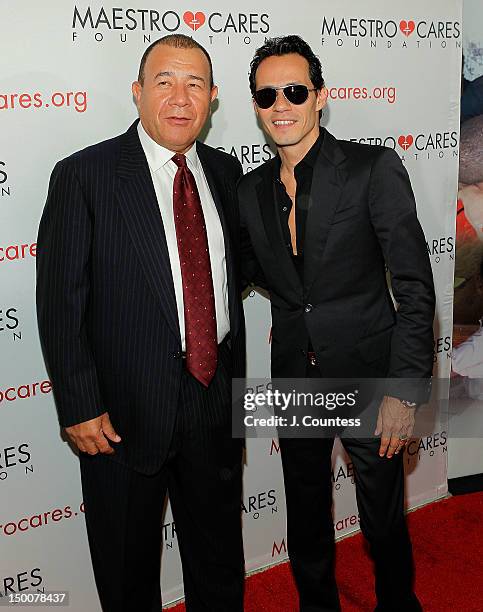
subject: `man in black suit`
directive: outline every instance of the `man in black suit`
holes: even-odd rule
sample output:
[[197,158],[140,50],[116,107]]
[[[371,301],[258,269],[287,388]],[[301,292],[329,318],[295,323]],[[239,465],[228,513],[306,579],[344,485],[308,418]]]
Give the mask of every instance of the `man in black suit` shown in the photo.
[[53,172],[38,237],[38,314],[40,334],[62,424],[79,451],[87,527],[94,570],[103,609],[110,612],[161,610],[160,565],[162,515],[167,490],[171,501],[183,567],[186,607],[193,611],[243,611],[244,564],[241,529],[241,442],[231,438],[231,378],[244,376],[245,355],[244,320],[240,294],[238,220],[235,185],[243,170],[235,158],[195,141],[207,119],[216,93],[209,54],[189,36],[169,35],[153,43],[144,54],[133,90],[140,117],[125,134],[84,149],[58,163]]
[[[275,143],[279,155],[242,178],[238,188],[242,233],[242,271],[245,281],[263,286],[270,294],[272,318],[271,370],[273,378],[390,378],[394,395],[385,395],[374,419],[375,438],[344,437],[342,441],[353,462],[361,529],[369,543],[375,566],[378,610],[388,612],[421,610],[412,586],[412,553],[404,516],[404,479],[402,450],[413,429],[415,405],[426,400],[433,361],[434,286],[424,236],[417,218],[415,203],[408,176],[397,154],[386,148],[341,141],[319,126],[319,114],[328,99],[319,61],[307,44],[296,35],[268,40],[256,53],[251,65],[250,84],[257,116],[265,132]],[[334,571],[334,532],[332,514],[331,457],[333,438],[280,438],[287,505],[287,534],[289,555],[298,590],[301,612],[340,610]],[[391,273],[392,290],[399,307],[395,308],[386,283],[385,265]],[[409,385],[407,379],[421,379],[421,384]]]

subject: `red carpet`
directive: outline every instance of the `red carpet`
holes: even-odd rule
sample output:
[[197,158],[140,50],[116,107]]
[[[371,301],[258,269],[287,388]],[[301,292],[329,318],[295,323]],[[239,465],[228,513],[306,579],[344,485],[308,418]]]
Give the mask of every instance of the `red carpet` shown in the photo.
[[[425,612],[483,612],[483,492],[449,498],[430,505],[411,513],[408,518],[416,566],[416,591]],[[359,534],[337,543],[337,575],[343,612],[373,612],[375,604],[371,563],[365,551],[362,536]],[[288,564],[286,563],[249,577],[246,584],[245,612],[296,612],[298,608],[295,589]],[[169,612],[184,612],[184,605],[178,605]]]

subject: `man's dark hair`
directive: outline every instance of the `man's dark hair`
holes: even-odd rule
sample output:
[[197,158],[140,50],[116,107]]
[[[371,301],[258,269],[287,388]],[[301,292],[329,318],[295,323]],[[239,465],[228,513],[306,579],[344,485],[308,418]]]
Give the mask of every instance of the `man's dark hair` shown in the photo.
[[289,36],[278,37],[267,39],[265,43],[257,49],[250,65],[249,82],[252,95],[256,92],[255,78],[257,70],[261,62],[271,56],[281,56],[289,54],[298,54],[305,58],[309,65],[309,77],[315,89],[319,90],[323,88],[325,84],[322,74],[322,67],[319,59],[314,53],[308,44],[300,37],[296,35],[287,35]]
[[158,45],[165,45],[176,48],[185,49],[200,49],[204,54],[208,61],[210,72],[210,88],[214,86],[213,70],[211,58],[209,54],[204,47],[192,38],[182,34],[169,34],[153,42],[145,51],[141,59],[138,76],[138,80],[143,86],[144,82],[144,70],[147,59],[152,50]]

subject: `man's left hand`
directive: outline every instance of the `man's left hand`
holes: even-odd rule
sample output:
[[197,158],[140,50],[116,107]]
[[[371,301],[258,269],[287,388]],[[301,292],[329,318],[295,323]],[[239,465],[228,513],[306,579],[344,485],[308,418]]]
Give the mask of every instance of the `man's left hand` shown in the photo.
[[380,406],[377,422],[377,426],[374,435],[378,436],[381,435],[381,442],[379,452],[380,457],[386,456],[390,459],[394,454],[398,454],[403,448],[412,434],[414,428],[415,418],[415,408],[409,408],[402,404],[398,398],[385,396]]

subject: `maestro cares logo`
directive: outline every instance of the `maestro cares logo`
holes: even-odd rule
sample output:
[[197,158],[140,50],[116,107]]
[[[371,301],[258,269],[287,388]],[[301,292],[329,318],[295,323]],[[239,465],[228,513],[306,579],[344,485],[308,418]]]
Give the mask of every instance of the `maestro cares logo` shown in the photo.
[[428,253],[432,262],[438,264],[444,261],[455,261],[455,251],[454,236],[438,236],[434,238],[427,238],[426,243]]
[[11,189],[9,183],[9,179],[7,169],[7,165],[4,160],[0,159],[0,198],[7,197],[11,195]]
[[[74,5],[71,25],[73,42],[86,38],[101,43],[114,36],[122,44],[134,39],[133,34],[140,34],[144,43],[151,43],[161,36],[174,33],[183,33],[189,35],[195,33],[201,37],[203,44],[211,45],[218,41],[228,45],[236,41],[240,44],[251,45],[253,35],[266,35],[270,30],[270,22],[268,13],[248,12],[206,12],[198,10],[194,7],[188,7],[184,10],[175,10],[171,9],[161,10],[137,8],[111,7],[102,6],[98,8],[81,7]],[[261,41],[257,36],[257,44]]]
[[4,307],[0,304],[0,339],[4,337],[8,337],[13,341],[22,340],[22,334],[20,322],[20,317],[18,309],[16,307],[10,306]]
[[437,159],[443,159],[449,156],[454,157],[458,157],[459,140],[457,131],[440,131],[422,132],[406,131],[399,134],[380,136],[367,136],[354,138],[350,138],[351,141],[366,144],[389,147],[398,152],[402,160],[413,159],[417,161]]
[[32,461],[32,454],[29,443],[25,441],[16,443],[8,446],[0,446],[0,482],[6,480],[9,476],[22,474],[27,477],[34,473],[34,467]]
[[45,580],[39,567],[33,567],[26,570],[23,566],[22,569],[9,570],[6,574],[4,570],[0,576],[0,598],[7,597],[11,594],[20,593],[24,591],[35,591],[40,593],[45,592]]
[[274,155],[268,143],[263,144],[255,143],[223,146],[218,146],[217,149],[221,150],[235,157],[242,164],[244,172],[248,172],[259,166],[261,164],[271,159]]
[[362,18],[354,18],[348,17],[340,18],[323,16],[320,33],[322,46],[331,44],[334,46],[341,47],[349,45],[354,47],[377,48],[388,50],[396,48],[431,49],[461,48],[461,22],[453,20],[436,19],[415,19],[410,16],[404,15],[398,18],[388,19],[382,19],[370,17]]
[[355,481],[354,478],[354,473],[353,466],[352,462],[348,462],[337,466],[332,469],[331,474],[333,487],[337,492],[344,483],[348,482],[353,485]]
[[406,462],[408,463],[420,461],[424,456],[434,457],[447,453],[447,432],[443,430],[424,437],[410,440],[407,444],[404,450],[406,457]]
[[175,522],[171,521],[162,525],[162,536],[163,545],[166,551],[172,550],[176,548],[177,540],[177,536]]
[[249,495],[247,498],[242,501],[241,507],[244,515],[256,520],[260,518],[264,514],[270,515],[278,512],[277,497],[277,492],[273,487],[272,489],[260,491]]

